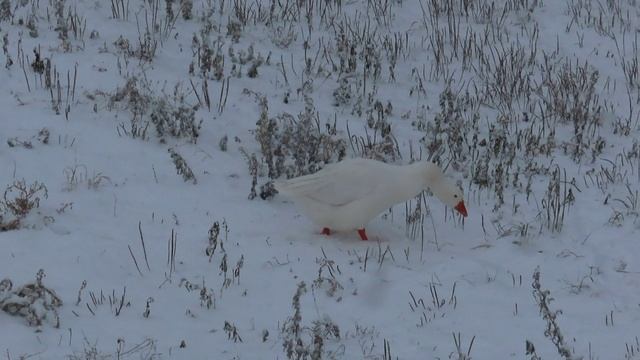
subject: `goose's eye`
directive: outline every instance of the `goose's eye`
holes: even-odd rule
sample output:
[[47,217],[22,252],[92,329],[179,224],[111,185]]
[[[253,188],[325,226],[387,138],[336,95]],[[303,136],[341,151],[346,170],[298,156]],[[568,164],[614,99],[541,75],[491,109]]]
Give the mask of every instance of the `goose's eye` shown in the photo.
[[454,198],[458,198],[458,195],[456,194],[454,194]]

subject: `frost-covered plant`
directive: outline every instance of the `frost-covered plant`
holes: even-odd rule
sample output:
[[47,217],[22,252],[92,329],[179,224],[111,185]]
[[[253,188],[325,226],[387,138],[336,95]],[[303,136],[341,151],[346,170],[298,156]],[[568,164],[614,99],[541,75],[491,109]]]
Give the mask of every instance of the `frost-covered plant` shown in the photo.
[[118,51],[126,55],[130,55],[134,52],[132,52],[129,40],[121,35],[113,43],[114,47],[115,46]]
[[126,129],[123,124],[118,128],[126,134],[135,138],[147,139],[147,129],[150,124],[155,127],[157,136],[163,141],[165,136],[186,139],[195,144],[199,136],[202,120],[196,120],[196,113],[198,106],[191,105],[186,102],[185,97],[177,84],[172,96],[163,95],[155,96],[148,83],[140,80],[136,77],[130,77],[125,85],[110,96],[108,105],[109,109],[120,107],[131,112],[130,127]]
[[[366,110],[367,122],[368,127],[373,130],[373,134],[367,132],[365,136],[356,136],[351,134],[348,128],[349,139],[352,149],[354,149],[358,156],[386,162],[394,162],[401,157],[397,143],[395,138],[391,131],[391,123],[387,120],[392,110],[392,105],[388,103],[386,109],[380,101],[375,101],[371,107]],[[335,133],[335,124],[333,130]]]
[[333,91],[333,100],[334,98],[333,105],[336,106],[344,106],[350,104],[351,100],[351,93],[352,91],[351,86],[347,78],[344,77],[339,80],[339,87]]
[[66,52],[71,51],[71,44],[69,40],[69,22],[64,13],[65,4],[65,0],[55,0],[53,3],[54,13],[56,17],[56,25],[54,30],[58,32],[58,37],[61,41],[61,48]]
[[50,320],[57,329],[60,325],[60,321],[57,309],[63,305],[62,301],[53,290],[43,285],[44,272],[41,268],[37,273],[35,282],[26,284],[16,289],[13,289],[13,283],[9,278],[0,281],[0,310],[10,315],[25,317],[29,326],[42,326],[45,320]]
[[33,38],[38,38],[39,34],[37,23],[37,16],[36,16],[32,14],[28,17],[27,21],[26,26],[29,31],[29,35]]
[[197,180],[193,172],[189,166],[186,161],[177,151],[172,148],[169,148],[168,151],[175,166],[178,175],[182,175],[184,182],[192,182],[193,184],[197,184]]
[[547,338],[552,341],[558,353],[563,359],[568,360],[580,359],[583,357],[575,356],[569,347],[565,342],[565,339],[557,322],[557,316],[563,312],[559,310],[554,311],[550,309],[550,305],[553,300],[550,291],[542,288],[540,281],[540,269],[537,267],[533,275],[533,281],[532,285],[534,298],[539,307],[540,313],[547,326],[544,333]]
[[117,338],[115,351],[104,351],[98,348],[97,340],[92,343],[85,337],[83,340],[83,349],[65,356],[68,360],[99,360],[120,359],[133,358],[143,360],[155,360],[161,358],[161,354],[156,351],[156,340],[148,338],[139,343],[134,343],[128,346],[124,338]]
[[97,344],[91,344],[85,337],[82,351],[77,351],[72,354],[67,355],[68,360],[108,360],[113,357],[109,354],[101,351],[97,348]]
[[64,189],[66,191],[73,191],[82,183],[86,183],[88,189],[93,190],[99,190],[106,182],[111,183],[111,180],[108,176],[104,175],[100,172],[94,173],[93,176],[89,176],[87,167],[81,164],[75,164],[77,165],[65,167],[63,171],[66,179],[66,183]]
[[8,33],[7,33],[3,35],[2,42],[2,46],[3,52],[6,58],[5,67],[6,69],[10,69],[10,68],[13,64],[13,60],[8,50],[9,42],[9,37]]
[[260,53],[255,52],[253,44],[250,44],[245,51],[243,48],[236,52],[235,48],[231,45],[228,49],[228,54],[230,59],[232,63],[236,63],[241,65],[245,65],[249,63],[257,60],[264,61]]
[[[600,35],[615,39],[615,35],[616,31],[629,31],[631,25],[630,20],[625,14],[626,12],[622,5],[626,2],[618,1],[609,1],[602,3],[592,1],[572,0],[568,0],[566,4],[567,12],[571,19],[571,24],[567,25],[567,29],[571,28],[572,24],[576,24],[582,28],[592,28]],[[632,5],[632,2],[627,3]]]
[[11,9],[11,1],[9,0],[2,0],[0,3],[0,21],[6,21],[10,20],[12,16]]
[[169,19],[173,19],[174,17],[173,6],[173,2],[176,0],[165,0],[165,4],[166,18]]
[[189,106],[184,103],[170,104],[167,99],[160,98],[154,101],[151,109],[150,118],[151,122],[155,127],[158,137],[162,138],[167,135],[177,138],[185,138],[196,144],[200,130],[202,124],[202,120],[198,121],[195,116],[198,106]]
[[34,59],[31,64],[31,67],[33,71],[39,74],[43,74],[45,71],[45,61],[42,59],[41,54],[38,48],[34,48],[33,53],[34,51]]
[[564,173],[564,179],[561,178],[560,168],[556,166],[551,174],[544,199],[542,201],[542,207],[544,211],[543,220],[549,230],[556,232],[560,232],[563,226],[565,215],[569,208],[575,200],[575,197],[573,191],[569,186],[572,182],[567,181],[566,174],[566,170]]
[[637,189],[633,190],[630,185],[631,184],[626,184],[626,192],[624,197],[613,199],[622,205],[626,211],[626,215],[632,215],[636,217],[636,218],[640,216],[639,212],[640,208],[640,190]]
[[48,195],[48,191],[45,185],[37,181],[29,185],[26,184],[25,180],[18,180],[6,188],[4,192],[3,199],[0,204],[14,215],[18,219],[22,219],[34,209],[39,207],[41,198],[47,199]]
[[181,8],[182,16],[184,20],[188,20],[192,19],[193,0],[182,0],[180,1],[181,5]]
[[252,183],[249,196],[248,194],[248,199],[251,200],[255,199],[257,195],[256,188],[258,181],[258,162],[257,158],[255,154],[251,154],[249,157],[245,152],[245,157],[247,158],[249,167],[249,172],[252,178]]
[[226,152],[228,149],[228,137],[229,136],[225,135],[220,139],[219,143],[219,147],[221,151]]
[[31,150],[34,146],[34,140],[40,143],[45,145],[49,143],[50,131],[46,128],[42,128],[38,133],[38,134],[27,139],[21,139],[17,137],[8,138],[7,143],[9,147],[13,147],[20,146]]
[[0,232],[15,230],[19,229],[20,227],[20,221],[18,218],[14,218],[10,220],[5,220],[6,211],[2,209],[0,209]]
[[465,118],[469,108],[468,99],[464,97],[460,97],[455,95],[450,88],[446,88],[440,95],[439,101],[440,111],[434,118],[432,122],[420,126],[425,128],[425,137],[421,140],[425,145],[429,158],[438,159],[444,155],[453,161],[455,167],[459,168],[467,161],[468,151],[465,147],[470,136],[476,132],[477,113],[473,113],[471,119]]
[[248,71],[247,72],[247,76],[251,78],[256,78],[258,75],[258,67],[262,65],[263,61],[261,57],[258,57],[252,62],[250,67]]
[[43,144],[49,144],[50,132],[46,127],[39,130],[37,137],[36,135],[36,139]]
[[300,282],[294,295],[292,301],[292,305],[294,312],[293,316],[286,319],[280,329],[283,340],[283,347],[287,359],[306,360],[320,360],[326,357],[331,358],[332,353],[326,350],[326,344],[328,340],[336,339],[340,339],[340,329],[327,315],[323,318],[312,322],[312,327],[303,326],[302,321],[301,298],[307,291],[305,282]]
[[[599,72],[586,63],[584,65],[574,64],[567,61],[558,68],[549,65],[543,71],[543,85],[540,91],[545,106],[550,115],[564,123],[569,123],[573,125],[573,138],[571,142],[564,144],[565,151],[571,155],[575,160],[579,160],[592,143],[598,141],[596,136],[601,120],[602,105],[596,89],[599,77]],[[596,144],[596,148],[600,148],[601,144]]]
[[150,91],[148,83],[141,81],[136,77],[134,76],[127,79],[125,85],[122,87],[117,89],[109,98],[108,108],[111,110],[118,105],[123,105],[124,109],[128,110],[132,113],[133,119],[138,119],[147,113],[152,100],[148,94]]
[[233,324],[227,321],[225,321],[223,329],[227,335],[228,336],[228,340],[233,340],[234,343],[239,342],[243,342],[238,331],[237,327]]
[[266,200],[271,198],[277,194],[277,191],[274,185],[273,181],[270,181],[265,183],[260,186],[260,195],[261,199]]
[[304,348],[304,344],[301,337],[303,329],[302,322],[302,313],[300,301],[301,298],[307,291],[305,282],[301,282],[297,285],[297,289],[292,300],[292,306],[294,310],[293,316],[288,318],[283,324],[281,330],[283,337],[283,348],[288,359],[301,359],[309,356],[308,350]]
[[640,341],[638,337],[636,335],[635,340],[636,341],[631,341],[631,343],[626,343],[625,341],[625,360],[635,360],[640,359]]
[[133,51],[130,55],[134,55],[142,62],[151,62],[155,57],[158,47],[158,41],[152,34],[149,30],[145,30],[143,34],[138,38],[138,48]]
[[[218,237],[220,233],[220,225],[218,221],[215,221],[211,227],[208,232],[208,245],[205,250],[205,254],[209,257],[209,262],[211,262],[212,257],[213,257],[218,246],[218,241],[219,243]],[[221,249],[223,249],[222,242],[221,242]]]
[[335,267],[335,261],[324,258],[320,258],[315,261],[319,264],[318,275],[312,284],[312,289],[324,289],[327,296],[332,297],[337,297],[336,300],[339,301],[342,299],[341,295],[343,288],[336,276],[336,272],[339,273],[339,268]]
[[145,309],[143,313],[143,317],[145,318],[149,318],[151,310],[151,303],[155,302],[153,297],[148,297],[146,301]]
[[200,298],[200,303],[201,307],[203,307],[207,309],[215,309],[216,307],[216,300],[214,290],[203,286],[200,290],[199,294]]
[[227,36],[230,36],[232,40],[234,43],[238,43],[242,33],[242,24],[236,20],[231,19],[228,23],[227,26]]
[[297,32],[294,27],[292,22],[289,26],[277,26],[271,30],[270,34],[270,38],[274,45],[281,49],[287,49],[293,42],[297,40]]
[[158,47],[158,41],[150,29],[139,30],[138,43],[137,48],[133,48],[129,39],[121,35],[113,43],[117,50],[124,55],[126,59],[130,57],[135,57],[142,63],[151,63],[155,57]]
[[199,70],[203,78],[209,78],[218,81],[222,80],[224,76],[224,57],[222,52],[223,40],[220,36],[214,41],[210,41],[210,34],[214,29],[214,25],[209,26],[203,26],[199,35],[194,33],[191,46],[194,58],[189,67],[189,73],[194,75],[196,71],[196,65]]
[[325,164],[340,160],[346,155],[346,141],[338,136],[334,126],[333,131],[330,124],[326,124],[324,131],[320,123],[319,117],[308,90],[303,90],[305,105],[305,110],[297,115],[297,119],[289,113],[284,113],[270,119],[268,115],[268,104],[266,98],[262,96],[257,96],[261,109],[261,113],[254,136],[260,145],[263,161],[267,164],[269,178],[274,179],[284,175],[288,178],[312,173],[322,168]]
[[357,65],[356,48],[355,42],[347,36],[346,26],[338,26],[339,31],[336,34],[335,44],[337,52],[339,59],[339,72],[347,74],[353,73],[356,69]]

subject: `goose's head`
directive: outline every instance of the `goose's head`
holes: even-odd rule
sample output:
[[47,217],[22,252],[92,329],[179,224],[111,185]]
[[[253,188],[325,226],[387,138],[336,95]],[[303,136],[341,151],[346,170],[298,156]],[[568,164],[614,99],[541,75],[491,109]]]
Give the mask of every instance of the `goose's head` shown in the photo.
[[461,190],[456,186],[448,182],[444,182],[438,186],[433,186],[431,189],[435,196],[445,204],[451,207],[460,213],[462,216],[467,217],[468,214],[463,200],[463,194]]
[[427,185],[435,196],[446,205],[451,207],[460,213],[462,216],[467,217],[468,214],[464,202],[463,194],[462,190],[448,179],[445,176],[441,169],[435,163],[429,163],[427,171]]

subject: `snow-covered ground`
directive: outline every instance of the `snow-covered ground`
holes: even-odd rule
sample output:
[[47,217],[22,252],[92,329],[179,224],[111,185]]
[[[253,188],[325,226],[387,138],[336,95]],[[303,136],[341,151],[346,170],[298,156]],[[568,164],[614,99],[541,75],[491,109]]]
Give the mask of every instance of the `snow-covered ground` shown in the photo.
[[[640,359],[640,228],[639,57],[640,6],[635,1],[439,0],[281,0],[147,0],[1,0],[0,35],[4,40],[0,83],[0,282],[0,320],[0,359],[568,359]],[[342,157],[365,156],[399,164],[423,158],[438,161],[463,188],[469,216],[464,220],[428,194],[387,211],[368,225],[369,242],[360,241],[356,232],[325,236],[284,197],[267,191],[270,178],[295,176],[311,172]],[[250,196],[254,174],[256,196]]]

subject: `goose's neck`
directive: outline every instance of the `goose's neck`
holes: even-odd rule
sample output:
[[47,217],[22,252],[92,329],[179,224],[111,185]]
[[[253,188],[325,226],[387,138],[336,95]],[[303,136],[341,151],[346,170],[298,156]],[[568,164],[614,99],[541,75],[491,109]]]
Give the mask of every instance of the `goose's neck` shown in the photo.
[[435,187],[439,187],[442,181],[444,174],[441,168],[437,165],[431,162],[423,163],[425,187],[431,188]]
[[437,178],[433,169],[432,168],[434,165],[421,162],[416,162],[412,164],[402,166],[396,177],[394,187],[394,197],[398,200],[408,200],[416,196],[421,192],[430,186],[431,179]]

